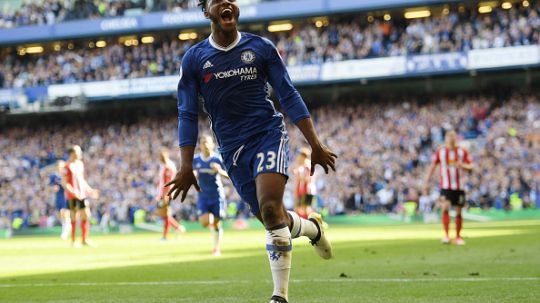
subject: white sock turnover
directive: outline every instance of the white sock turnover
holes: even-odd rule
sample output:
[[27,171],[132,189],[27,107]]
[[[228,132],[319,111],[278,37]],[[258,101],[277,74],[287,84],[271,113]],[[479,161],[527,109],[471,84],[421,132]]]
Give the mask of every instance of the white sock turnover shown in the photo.
[[291,230],[291,235],[293,239],[297,238],[301,236],[305,236],[310,239],[314,239],[319,235],[319,230],[315,223],[311,221],[302,218],[296,213],[292,211],[288,211],[288,213],[292,223]]

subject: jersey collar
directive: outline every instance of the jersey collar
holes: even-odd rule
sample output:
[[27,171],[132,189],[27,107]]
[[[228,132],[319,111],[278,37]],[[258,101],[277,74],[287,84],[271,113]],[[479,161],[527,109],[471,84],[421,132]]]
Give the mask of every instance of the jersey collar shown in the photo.
[[214,40],[212,34],[210,35],[208,39],[210,44],[215,48],[221,51],[223,51],[227,52],[237,46],[241,39],[241,33],[238,31],[237,37],[233,43],[226,47],[223,47],[217,44]]

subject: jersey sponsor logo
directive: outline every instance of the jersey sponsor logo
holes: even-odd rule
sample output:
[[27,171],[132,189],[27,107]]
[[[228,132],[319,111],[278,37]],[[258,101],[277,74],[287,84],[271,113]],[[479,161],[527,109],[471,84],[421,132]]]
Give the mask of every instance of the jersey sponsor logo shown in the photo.
[[254,62],[256,57],[254,52],[250,50],[246,50],[241,53],[241,60],[246,64],[250,64]]
[[243,68],[232,69],[227,71],[214,73],[208,73],[203,76],[204,83],[209,83],[213,76],[217,79],[227,79],[233,77],[240,77],[240,81],[253,80],[257,79],[257,67],[245,67]]
[[209,60],[207,61],[206,62],[203,67],[203,69],[205,69],[213,67],[213,65]]

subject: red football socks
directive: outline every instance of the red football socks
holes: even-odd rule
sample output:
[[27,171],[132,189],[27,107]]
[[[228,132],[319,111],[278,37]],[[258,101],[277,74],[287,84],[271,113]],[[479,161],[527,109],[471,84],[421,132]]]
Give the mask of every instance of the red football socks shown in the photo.
[[76,219],[72,219],[71,222],[71,238],[74,243],[76,236]]
[[459,238],[461,237],[460,232],[461,234],[462,224],[462,217],[461,215],[457,215],[455,219],[456,229],[456,234],[457,238]]
[[89,228],[88,224],[88,220],[81,220],[81,224],[82,238],[82,242],[85,243],[88,235],[88,228]]
[[[449,212],[447,211],[443,211],[442,217],[442,221],[445,233],[445,236],[448,237],[449,235],[449,229],[450,219]],[[456,222],[457,224],[457,221]]]
[[169,224],[170,222],[168,218],[163,218],[164,223],[163,238],[166,239],[167,237],[168,232],[169,228]]

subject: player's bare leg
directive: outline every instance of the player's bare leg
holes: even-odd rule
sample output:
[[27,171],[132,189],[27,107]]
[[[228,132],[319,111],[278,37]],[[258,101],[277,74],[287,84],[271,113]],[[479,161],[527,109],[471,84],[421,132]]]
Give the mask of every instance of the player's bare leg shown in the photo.
[[456,224],[456,239],[455,243],[458,245],[465,245],[465,241],[461,238],[462,220],[462,208],[461,206],[457,206],[456,209],[455,226]]
[[449,230],[450,221],[450,217],[449,213],[451,205],[450,201],[449,201],[443,197],[441,197],[440,204],[441,202],[442,218],[442,222],[444,230],[444,236],[442,240],[440,241],[444,244],[448,244],[450,243]]

